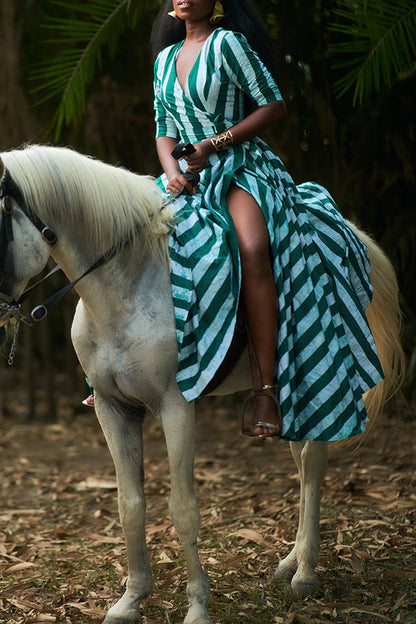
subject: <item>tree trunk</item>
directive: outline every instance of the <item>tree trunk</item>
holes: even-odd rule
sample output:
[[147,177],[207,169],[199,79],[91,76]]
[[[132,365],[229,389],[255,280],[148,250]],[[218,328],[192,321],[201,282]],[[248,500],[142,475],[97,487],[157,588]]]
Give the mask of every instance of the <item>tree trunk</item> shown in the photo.
[[40,127],[30,110],[28,101],[20,84],[21,74],[20,70],[21,64],[21,44],[25,11],[25,0],[8,0],[0,2],[0,46],[1,74],[2,78],[0,90],[0,150],[18,147],[25,142],[39,139],[41,131]]

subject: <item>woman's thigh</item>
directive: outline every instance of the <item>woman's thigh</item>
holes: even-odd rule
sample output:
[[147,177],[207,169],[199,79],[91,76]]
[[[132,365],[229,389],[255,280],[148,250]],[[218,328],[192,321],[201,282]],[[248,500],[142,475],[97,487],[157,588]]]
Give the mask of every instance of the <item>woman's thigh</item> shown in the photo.
[[264,216],[259,205],[252,195],[243,189],[236,186],[232,186],[229,191],[227,198],[228,208],[235,227],[240,254],[243,266],[245,262],[254,263],[270,262],[268,230]]

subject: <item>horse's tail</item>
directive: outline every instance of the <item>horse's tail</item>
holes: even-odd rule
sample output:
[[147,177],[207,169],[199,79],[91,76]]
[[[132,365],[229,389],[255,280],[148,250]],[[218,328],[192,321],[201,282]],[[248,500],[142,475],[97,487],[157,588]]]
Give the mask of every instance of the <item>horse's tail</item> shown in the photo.
[[389,259],[378,245],[367,235],[350,223],[352,229],[367,247],[369,256],[371,271],[370,277],[373,289],[373,300],[365,312],[375,341],[379,358],[384,372],[384,380],[364,395],[364,400],[369,419],[365,432],[359,439],[359,446],[366,440],[385,404],[392,396],[398,392],[404,379],[405,365],[405,357],[401,343],[402,315],[399,303],[399,289],[394,269]]

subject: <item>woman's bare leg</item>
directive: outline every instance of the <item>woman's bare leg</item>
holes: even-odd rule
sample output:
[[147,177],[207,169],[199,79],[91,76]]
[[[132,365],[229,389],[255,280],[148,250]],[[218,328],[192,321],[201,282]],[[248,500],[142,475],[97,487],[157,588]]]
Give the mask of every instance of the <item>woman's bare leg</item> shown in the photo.
[[[242,268],[242,294],[248,324],[264,385],[272,385],[275,359],[278,324],[278,305],[270,258],[268,230],[264,217],[258,204],[252,196],[242,189],[232,186],[227,197],[228,206],[236,231]],[[262,422],[274,425],[279,423],[276,404],[271,397],[259,396],[255,398],[255,411],[250,432],[255,435],[271,436],[276,432],[272,428],[255,424]]]

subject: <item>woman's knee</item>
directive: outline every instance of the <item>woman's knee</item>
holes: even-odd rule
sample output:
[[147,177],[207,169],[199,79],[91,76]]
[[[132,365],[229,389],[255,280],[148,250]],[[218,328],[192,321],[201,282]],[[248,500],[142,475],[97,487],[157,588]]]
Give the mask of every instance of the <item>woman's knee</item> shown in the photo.
[[243,243],[239,244],[240,258],[243,274],[246,278],[250,276],[256,279],[261,279],[265,276],[269,276],[271,269],[271,263],[268,242],[265,245],[263,241],[258,244],[254,241],[249,241],[248,244]]

